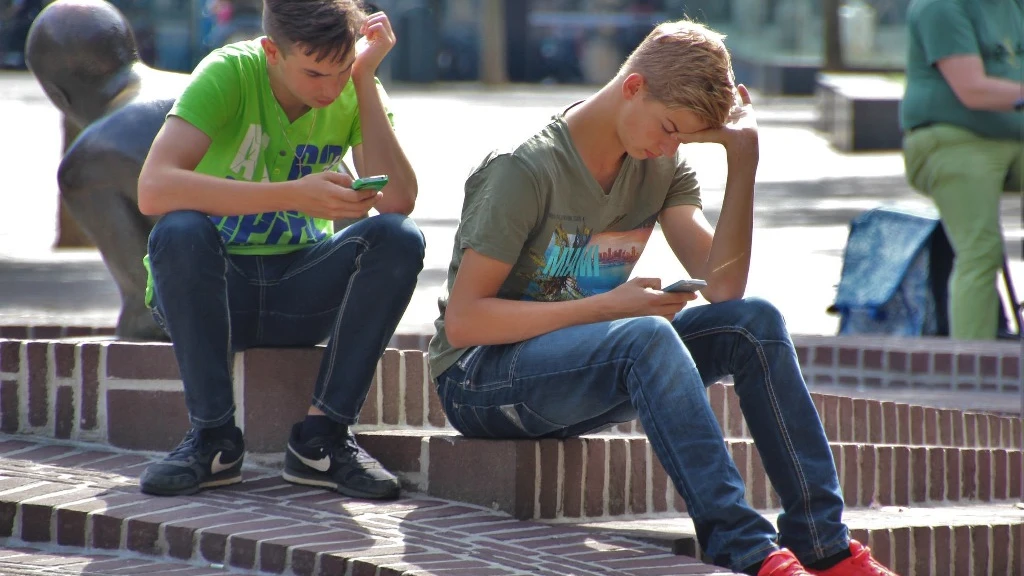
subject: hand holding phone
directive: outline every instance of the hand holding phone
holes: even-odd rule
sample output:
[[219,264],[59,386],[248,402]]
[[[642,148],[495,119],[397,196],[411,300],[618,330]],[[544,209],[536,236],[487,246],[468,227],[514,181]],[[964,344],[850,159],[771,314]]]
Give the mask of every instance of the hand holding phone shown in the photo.
[[376,175],[358,179],[352,182],[351,190],[358,190],[371,189],[379,191],[388,184],[389,178],[387,175]]
[[662,288],[662,292],[696,292],[707,286],[706,281],[699,279],[683,279],[672,284],[666,287]]

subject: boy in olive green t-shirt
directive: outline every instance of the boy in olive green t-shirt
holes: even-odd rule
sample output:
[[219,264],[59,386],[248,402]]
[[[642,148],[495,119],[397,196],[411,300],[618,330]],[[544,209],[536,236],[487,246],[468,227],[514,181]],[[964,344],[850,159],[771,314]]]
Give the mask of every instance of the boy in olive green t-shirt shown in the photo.
[[[755,173],[759,158],[757,128],[747,90],[734,84],[730,58],[721,36],[700,25],[685,21],[660,24],[626,61],[618,75],[593,96],[569,107],[533,136],[513,149],[487,156],[466,181],[463,208],[435,337],[430,344],[430,370],[451,425],[467,436],[486,438],[566,438],[639,418],[654,453],[688,506],[702,548],[714,563],[753,576],[892,576],[850,535],[842,519],[844,505],[829,444],[801,374],[794,347],[779,310],[761,299],[743,298],[750,261]],[[731,373],[748,427],[784,508],[776,529],[745,502],[742,478],[729,454],[704,387]],[[628,279],[657,223],[685,270],[708,283],[701,293],[713,304],[683,309],[694,294],[665,291],[659,278]],[[678,154],[679,143],[708,142],[723,145],[729,169],[717,231],[705,220],[695,173]]]
[[[393,132],[384,94],[373,73],[396,39],[383,12],[366,17],[354,0],[264,0],[264,38],[218,48],[200,63],[152,146],[139,178],[139,207],[144,214],[162,216],[151,233],[146,264],[151,273],[146,302],[170,335],[182,378],[192,430],[166,459],[149,467],[140,480],[142,492],[161,495],[191,494],[205,488],[240,482],[245,443],[234,418],[232,352],[252,347],[310,346],[328,340],[308,415],[292,428],[285,459],[284,478],[292,482],[329,488],[357,498],[395,498],[399,492],[398,480],[358,446],[348,426],[354,423],[370,386],[376,364],[409,303],[424,256],[423,234],[406,215],[413,209],[417,191],[415,176]],[[352,190],[352,178],[338,169],[349,148],[359,176],[387,174],[391,181],[381,190]],[[357,52],[356,37],[365,35],[365,47]],[[381,214],[366,218],[371,207]],[[335,232],[335,220],[347,225]]]

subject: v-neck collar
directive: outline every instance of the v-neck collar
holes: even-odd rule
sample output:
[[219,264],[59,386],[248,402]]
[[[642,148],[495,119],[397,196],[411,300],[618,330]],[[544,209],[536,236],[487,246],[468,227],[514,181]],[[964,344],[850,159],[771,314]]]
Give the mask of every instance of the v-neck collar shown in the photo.
[[614,180],[607,193],[587,166],[582,157],[572,137],[566,118],[566,113],[584,101],[580,100],[567,107],[559,114],[555,116],[556,125],[569,150],[571,150],[571,155],[583,177],[592,196],[603,204],[615,203],[620,203],[623,195],[622,189],[625,181],[635,168],[635,160],[627,154],[621,164]]

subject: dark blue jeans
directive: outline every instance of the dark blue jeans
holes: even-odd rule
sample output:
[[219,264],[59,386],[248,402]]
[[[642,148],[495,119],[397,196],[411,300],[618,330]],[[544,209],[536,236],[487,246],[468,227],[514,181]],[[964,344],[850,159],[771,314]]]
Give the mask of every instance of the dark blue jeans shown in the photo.
[[416,225],[406,216],[387,214],[364,219],[311,247],[290,254],[267,256],[229,255],[216,228],[206,215],[193,211],[178,211],[162,216],[150,234],[149,252],[155,287],[154,314],[170,335],[182,378],[190,420],[196,428],[216,427],[230,421],[235,411],[231,372],[233,352],[255,347],[312,346],[327,341],[311,404],[339,423],[354,424],[375,374],[376,364],[392,336],[411,298],[424,258],[424,237]]
[[[841,520],[844,505],[831,451],[800,370],[795,350],[778,309],[762,299],[746,299],[684,309],[670,322],[660,317],[645,317],[570,327],[515,344],[473,347],[438,378],[439,394],[452,425],[466,436],[489,438],[562,438],[591,432],[639,417],[653,449],[687,505],[703,549],[715,563],[739,571],[765,558],[776,546],[775,539],[808,563],[849,549],[848,530]],[[746,421],[765,468],[785,510],[778,517],[779,532],[745,502],[743,481],[726,447],[704,387],[731,373]]]

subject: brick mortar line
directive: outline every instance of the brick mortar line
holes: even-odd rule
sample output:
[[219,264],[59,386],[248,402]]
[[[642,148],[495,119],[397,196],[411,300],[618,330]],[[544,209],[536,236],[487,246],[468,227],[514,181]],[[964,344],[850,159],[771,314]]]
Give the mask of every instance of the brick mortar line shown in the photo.
[[[881,368],[881,369],[852,366],[840,366],[830,367],[817,365],[801,366],[801,371],[805,378],[820,376],[844,376],[853,377],[863,380],[871,378],[876,378],[884,382],[896,379],[929,383],[935,382],[942,383],[965,381],[980,383],[997,384],[1019,388],[1018,378],[1009,375],[991,374],[986,375],[955,372],[949,373],[932,371],[922,372],[907,371]],[[908,387],[914,387],[912,383],[908,383]],[[884,383],[879,387],[888,387]],[[953,384],[945,387],[957,387]],[[864,385],[875,386],[871,384]]]
[[408,360],[407,354],[403,351],[399,351],[398,372],[397,376],[398,380],[398,393],[396,401],[398,404],[398,413],[397,420],[399,425],[403,426],[407,425],[407,413],[406,400],[408,384],[407,379],[408,374],[406,364]]

